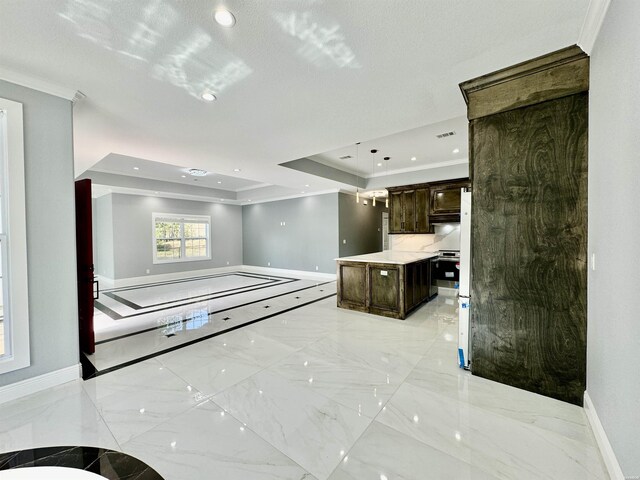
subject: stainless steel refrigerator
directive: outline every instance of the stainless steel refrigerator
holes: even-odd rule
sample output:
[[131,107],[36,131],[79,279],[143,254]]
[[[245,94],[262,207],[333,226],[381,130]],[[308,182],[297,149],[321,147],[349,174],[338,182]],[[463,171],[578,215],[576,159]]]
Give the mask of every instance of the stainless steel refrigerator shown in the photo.
[[459,295],[458,299],[459,305],[459,325],[458,356],[459,366],[465,369],[469,369],[471,363],[470,326],[471,279],[471,192],[463,188],[461,194],[460,229],[460,257],[459,280]]

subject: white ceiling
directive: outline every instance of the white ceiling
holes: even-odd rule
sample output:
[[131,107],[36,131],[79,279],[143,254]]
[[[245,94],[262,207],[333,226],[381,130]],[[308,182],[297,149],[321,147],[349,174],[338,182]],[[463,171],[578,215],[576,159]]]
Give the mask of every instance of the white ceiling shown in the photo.
[[[459,164],[468,162],[468,121],[464,115],[450,120],[408,130],[395,134],[347,146],[309,157],[313,160],[363,177],[372,177],[385,175],[389,172],[419,170]],[[438,138],[436,135],[453,132],[455,135]],[[340,159],[347,155],[353,157],[348,159]],[[374,149],[378,150],[375,155],[370,152]],[[385,161],[385,156],[390,159]]]
[[215,172],[208,172],[205,176],[199,177],[191,176],[188,172],[189,168],[116,154],[109,154],[89,170],[93,172],[99,172],[143,178],[196,186],[237,192],[266,186],[266,184],[227,175],[221,175]]
[[[577,42],[589,0],[348,0],[186,0],[2,0],[0,22],[0,77],[9,70],[82,92],[87,96],[74,107],[75,173],[80,174],[112,153],[159,162],[182,168],[195,167],[228,176],[295,189],[309,183],[308,192],[343,186],[333,181],[279,166],[283,162],[350,147],[355,144],[463,116],[465,109],[458,83]],[[236,27],[226,29],[213,23],[211,12],[224,3],[237,17]],[[450,144],[440,152],[425,148],[418,156],[424,163],[445,161]],[[412,148],[401,149],[390,155],[398,169]],[[219,100],[207,104],[199,98],[204,88],[215,91]]]

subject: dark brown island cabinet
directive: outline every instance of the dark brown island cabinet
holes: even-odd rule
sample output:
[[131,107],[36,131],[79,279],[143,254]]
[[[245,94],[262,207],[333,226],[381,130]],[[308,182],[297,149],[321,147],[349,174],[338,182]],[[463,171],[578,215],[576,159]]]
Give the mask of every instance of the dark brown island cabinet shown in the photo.
[[431,276],[431,258],[437,257],[437,253],[421,252],[403,252],[386,251],[337,259],[337,307],[400,319],[405,319],[408,314],[430,298]]

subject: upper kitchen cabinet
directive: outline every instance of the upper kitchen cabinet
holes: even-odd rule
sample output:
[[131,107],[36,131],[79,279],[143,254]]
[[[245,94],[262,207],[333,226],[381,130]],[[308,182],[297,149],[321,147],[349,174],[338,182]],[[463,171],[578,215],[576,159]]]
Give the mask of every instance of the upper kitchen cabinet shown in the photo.
[[461,189],[470,187],[470,183],[468,179],[460,179],[451,181],[432,183],[430,185],[430,193],[429,212],[431,223],[460,222],[460,209]]
[[390,201],[389,217],[390,233],[394,234],[405,233],[416,233],[420,234],[433,233],[433,223],[459,222],[460,216],[460,189],[470,185],[469,179],[457,179],[447,181],[424,184],[401,186],[388,188]]
[[425,225],[429,220],[418,219],[418,215],[426,215],[424,207],[417,204],[417,199],[423,202],[424,195],[422,192],[418,195],[417,189],[413,186],[407,186],[403,187],[388,188],[390,201],[389,216],[390,233],[423,233],[418,228],[418,223],[423,228],[429,228]]

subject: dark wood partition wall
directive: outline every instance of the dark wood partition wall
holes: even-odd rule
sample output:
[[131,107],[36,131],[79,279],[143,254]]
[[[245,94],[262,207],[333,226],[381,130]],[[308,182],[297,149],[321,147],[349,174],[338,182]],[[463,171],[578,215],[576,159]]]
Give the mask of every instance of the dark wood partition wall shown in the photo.
[[576,46],[464,83],[461,87],[469,106],[472,190],[472,322],[472,374],[576,404],[582,405],[586,379],[587,223],[587,169],[588,57]]

